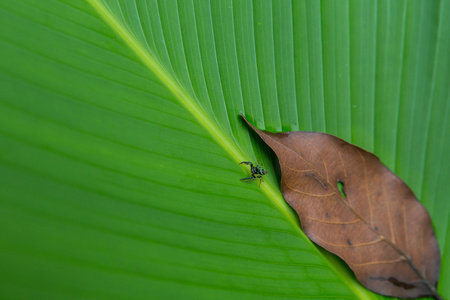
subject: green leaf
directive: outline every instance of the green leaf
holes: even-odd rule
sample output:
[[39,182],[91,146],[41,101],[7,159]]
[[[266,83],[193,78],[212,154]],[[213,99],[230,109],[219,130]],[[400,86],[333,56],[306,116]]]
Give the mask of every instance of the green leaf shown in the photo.
[[[272,153],[250,133],[238,115],[242,112],[259,128],[272,131],[311,130],[332,133],[377,154],[379,158],[408,183],[432,215],[443,258],[439,290],[443,297],[450,297],[449,228],[450,152],[450,84],[450,1],[438,1],[173,1],[113,1],[22,0],[0,2],[0,235],[0,294],[2,299],[149,299],[219,299],[294,298],[383,299],[362,287],[341,261],[313,245],[299,229],[298,219],[281,197]],[[249,172],[238,162],[259,159],[270,172],[262,184],[240,182]]]

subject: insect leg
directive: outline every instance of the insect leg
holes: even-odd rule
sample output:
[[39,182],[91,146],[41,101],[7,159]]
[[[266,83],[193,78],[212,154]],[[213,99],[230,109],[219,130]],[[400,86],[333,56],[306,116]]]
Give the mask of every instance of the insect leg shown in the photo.
[[239,180],[254,180],[255,178],[253,175],[251,176],[246,178],[242,178]]
[[262,179],[263,179],[261,175],[257,175],[256,177],[260,179],[260,181],[259,185],[261,185],[261,183]]
[[242,161],[244,162],[239,163],[242,164],[250,165],[252,168],[253,166],[254,165],[250,162]]

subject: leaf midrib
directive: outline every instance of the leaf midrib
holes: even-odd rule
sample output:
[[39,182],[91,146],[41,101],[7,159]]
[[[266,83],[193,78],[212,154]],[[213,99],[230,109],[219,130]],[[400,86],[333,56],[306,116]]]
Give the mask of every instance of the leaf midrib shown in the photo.
[[[227,136],[217,123],[211,119],[197,102],[165,69],[138,41],[114,16],[112,12],[99,0],[87,0],[90,4],[99,14],[111,28],[111,29],[121,37],[129,48],[141,59],[145,66],[159,78],[162,82],[174,95],[178,100],[211,135],[214,139],[230,156],[237,164],[243,161],[248,157],[236,143]],[[340,277],[345,284],[361,299],[374,299],[374,294],[364,288],[352,278],[348,277],[348,271],[344,270],[341,266],[325,257],[306,236],[300,228],[298,219],[283,198],[277,186],[272,182],[267,182],[261,186],[261,189],[267,196],[272,203],[282,212],[301,238],[310,243],[317,252],[330,266]]]

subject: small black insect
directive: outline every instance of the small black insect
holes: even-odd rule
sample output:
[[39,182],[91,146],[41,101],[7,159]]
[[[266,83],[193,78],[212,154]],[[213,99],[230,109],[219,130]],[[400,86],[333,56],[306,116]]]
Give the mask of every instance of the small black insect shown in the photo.
[[262,176],[268,173],[265,169],[264,170],[260,164],[259,164],[255,166],[250,162],[246,162],[244,161],[239,164],[243,164],[250,165],[252,174],[251,176],[246,178],[242,178],[241,180],[251,180],[251,181],[257,178],[261,179],[260,180],[260,184],[261,184],[262,178]]

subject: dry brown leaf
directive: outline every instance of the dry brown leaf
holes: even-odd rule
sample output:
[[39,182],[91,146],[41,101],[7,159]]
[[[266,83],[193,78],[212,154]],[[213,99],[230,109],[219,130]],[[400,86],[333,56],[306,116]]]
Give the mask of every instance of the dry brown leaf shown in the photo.
[[[285,199],[295,210],[299,216],[303,230],[310,239],[324,248],[342,258],[354,272],[357,278],[365,287],[380,294],[404,298],[431,296],[441,299],[436,290],[440,267],[440,253],[429,214],[407,185],[380,162],[376,156],[335,136],[316,132],[296,132],[278,133],[262,132],[244,119],[274,151],[278,157],[281,168],[281,188]],[[338,186],[338,182],[343,183],[343,195]]]

